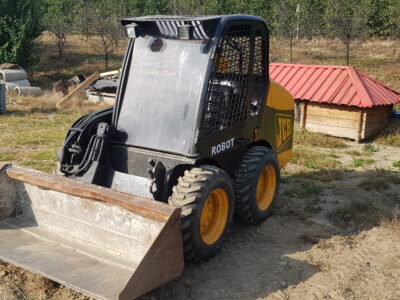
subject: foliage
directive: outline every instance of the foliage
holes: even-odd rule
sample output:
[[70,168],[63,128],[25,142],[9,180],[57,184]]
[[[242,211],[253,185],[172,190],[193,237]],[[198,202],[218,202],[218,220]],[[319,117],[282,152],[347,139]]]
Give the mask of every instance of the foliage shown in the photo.
[[41,17],[43,6],[41,0],[0,0],[0,64],[5,62],[16,63],[23,65],[27,65],[32,62],[32,52],[35,44],[35,39],[42,33]]
[[388,12],[389,16],[389,26],[390,30],[389,31],[390,35],[396,37],[400,37],[400,0],[391,0]]

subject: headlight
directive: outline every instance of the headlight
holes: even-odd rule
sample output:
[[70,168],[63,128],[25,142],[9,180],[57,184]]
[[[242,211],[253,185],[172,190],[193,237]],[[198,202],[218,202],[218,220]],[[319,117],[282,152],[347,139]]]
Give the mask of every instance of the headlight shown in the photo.
[[129,37],[127,38],[135,38],[137,37],[137,33],[138,29],[137,24],[129,24],[125,26],[127,36]]

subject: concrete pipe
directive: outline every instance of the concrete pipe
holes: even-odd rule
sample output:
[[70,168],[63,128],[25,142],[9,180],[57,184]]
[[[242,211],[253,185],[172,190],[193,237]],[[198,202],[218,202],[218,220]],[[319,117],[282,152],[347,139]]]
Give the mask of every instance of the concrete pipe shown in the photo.
[[14,90],[17,95],[20,96],[25,96],[29,95],[36,96],[40,95],[42,92],[42,90],[38,87],[16,86]]
[[29,81],[27,80],[18,80],[20,81],[7,82],[5,83],[6,87],[6,91],[8,92],[10,91],[14,91],[15,88],[19,86],[24,86],[29,87],[31,86]]
[[25,71],[21,69],[22,70],[0,70],[0,81],[10,82],[22,80],[26,80],[27,78],[27,74]]

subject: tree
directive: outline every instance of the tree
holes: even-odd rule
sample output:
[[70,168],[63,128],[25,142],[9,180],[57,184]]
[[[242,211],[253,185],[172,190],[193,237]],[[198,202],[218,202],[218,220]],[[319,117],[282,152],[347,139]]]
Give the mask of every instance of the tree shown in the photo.
[[46,29],[55,37],[55,41],[58,51],[59,57],[62,58],[63,57],[65,45],[67,40],[67,36],[73,31],[74,20],[76,11],[76,6],[77,2],[73,0],[46,0],[46,12],[44,18],[44,24]]
[[13,63],[17,63],[23,65],[27,65],[32,62],[33,48],[35,44],[35,39],[41,34],[42,30],[41,17],[43,9],[42,1],[38,0],[0,0],[0,63],[8,62]]
[[299,16],[300,4],[298,0],[275,0],[273,7],[273,22],[274,32],[280,37],[286,40],[289,46],[290,50],[289,62],[291,62],[293,58],[293,48],[297,40],[299,32],[300,20]]
[[325,14],[325,18],[327,25],[328,36],[340,39],[345,46],[346,50],[346,64],[349,65],[350,51],[352,43],[356,40],[362,40],[366,35],[368,30],[367,26],[371,10],[368,1],[364,0],[355,1],[341,0],[327,0],[327,8]]
[[121,1],[116,1],[100,0],[102,1],[87,0],[80,3],[78,16],[79,20],[76,24],[80,31],[86,35],[90,44],[94,50],[102,52],[104,57],[105,69],[108,69],[109,61],[110,57],[116,50],[118,48],[119,42],[124,36],[124,32],[120,20],[122,16],[122,8]]

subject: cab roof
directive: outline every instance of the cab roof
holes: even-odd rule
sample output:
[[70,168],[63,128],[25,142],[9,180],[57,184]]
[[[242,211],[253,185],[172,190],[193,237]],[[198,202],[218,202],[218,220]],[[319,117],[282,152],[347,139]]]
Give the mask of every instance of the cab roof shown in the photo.
[[222,35],[223,28],[229,21],[240,20],[248,20],[264,22],[262,18],[250,15],[236,14],[234,15],[215,15],[193,16],[162,15],[154,15],[135,17],[122,19],[122,25],[135,24],[141,27],[145,34],[154,35],[160,35],[169,38],[178,38],[178,27],[184,25],[189,25],[193,26],[193,39],[207,39]]

